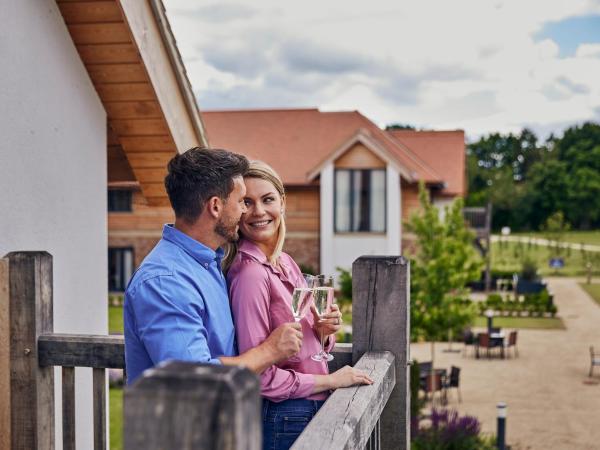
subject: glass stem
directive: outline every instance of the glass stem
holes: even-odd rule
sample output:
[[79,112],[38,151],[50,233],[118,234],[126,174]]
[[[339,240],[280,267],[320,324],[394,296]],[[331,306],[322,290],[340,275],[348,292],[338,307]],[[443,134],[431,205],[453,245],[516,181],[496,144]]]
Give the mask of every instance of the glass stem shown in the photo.
[[324,334],[321,330],[320,336],[321,352],[321,354],[323,354],[325,353],[324,348]]

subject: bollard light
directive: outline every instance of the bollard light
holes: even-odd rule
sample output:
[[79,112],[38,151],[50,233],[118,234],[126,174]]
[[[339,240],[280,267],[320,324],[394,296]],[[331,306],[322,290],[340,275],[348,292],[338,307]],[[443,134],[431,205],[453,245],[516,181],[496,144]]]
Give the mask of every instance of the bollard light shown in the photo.
[[499,402],[497,405],[497,446],[498,450],[506,450],[506,442],[505,438],[506,432],[506,427],[507,405],[503,402]]

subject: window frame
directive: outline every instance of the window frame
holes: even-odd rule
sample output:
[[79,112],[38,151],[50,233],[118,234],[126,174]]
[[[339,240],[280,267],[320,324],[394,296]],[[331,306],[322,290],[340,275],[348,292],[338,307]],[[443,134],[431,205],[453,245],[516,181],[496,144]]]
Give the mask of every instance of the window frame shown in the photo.
[[[108,246],[108,292],[124,292],[130,280],[134,273],[136,268],[135,261],[135,251],[133,247],[129,246]],[[119,251],[120,255],[120,265],[122,272],[125,266],[124,261],[124,255],[127,250],[131,253],[131,273],[129,279],[125,280],[124,272],[121,273],[122,285],[122,289],[118,288],[114,289],[115,286],[112,279],[111,272],[111,251]]]
[[[107,213],[129,213],[133,212],[133,191],[130,189],[110,188],[107,192]],[[111,193],[115,193],[128,194],[127,209],[117,209],[111,208],[111,204],[110,197]]]
[[[387,219],[388,213],[387,206],[387,168],[334,168],[333,185],[334,204],[333,213],[333,228],[334,234],[378,234],[376,235],[387,234]],[[354,210],[355,198],[354,191],[352,188],[352,180],[353,182],[355,172],[383,172],[384,176],[384,193],[383,197],[384,207],[384,225],[383,230],[374,231],[370,230],[363,231],[359,230],[355,231],[352,230],[354,223]],[[350,185],[349,214],[350,230],[346,231],[342,231],[338,230],[337,215],[338,204],[337,173],[342,171],[349,172],[350,174]]]

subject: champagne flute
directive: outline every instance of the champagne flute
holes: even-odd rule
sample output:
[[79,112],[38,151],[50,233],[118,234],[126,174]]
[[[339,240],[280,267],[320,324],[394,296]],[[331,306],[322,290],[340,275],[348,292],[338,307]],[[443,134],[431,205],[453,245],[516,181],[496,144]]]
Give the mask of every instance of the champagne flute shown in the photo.
[[[320,317],[329,311],[334,299],[333,277],[324,275],[318,275],[314,280],[314,286],[313,290],[314,304],[318,314]],[[311,356],[311,359],[318,361],[330,361],[334,359],[334,356],[324,351],[324,335],[321,333],[320,339],[321,349],[317,354]]]
[[[314,276],[309,274],[304,274],[296,280],[294,291],[293,291],[290,305],[295,322],[299,323],[306,314],[313,300],[312,296],[313,292]],[[289,358],[290,362],[298,362],[301,360],[296,356]]]

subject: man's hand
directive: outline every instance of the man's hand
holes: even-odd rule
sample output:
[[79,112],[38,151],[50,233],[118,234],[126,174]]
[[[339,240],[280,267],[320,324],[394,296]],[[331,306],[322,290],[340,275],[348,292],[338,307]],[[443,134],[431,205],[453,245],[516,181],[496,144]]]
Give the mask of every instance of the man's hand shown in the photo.
[[341,329],[342,319],[342,315],[337,304],[332,304],[329,312],[321,316],[320,317],[313,303],[311,306],[311,310],[314,320],[314,328],[318,336],[323,336],[325,337],[336,333]]
[[301,331],[302,327],[299,323],[285,323],[276,328],[263,343],[270,348],[275,363],[285,360],[297,354],[301,350],[303,335]]

